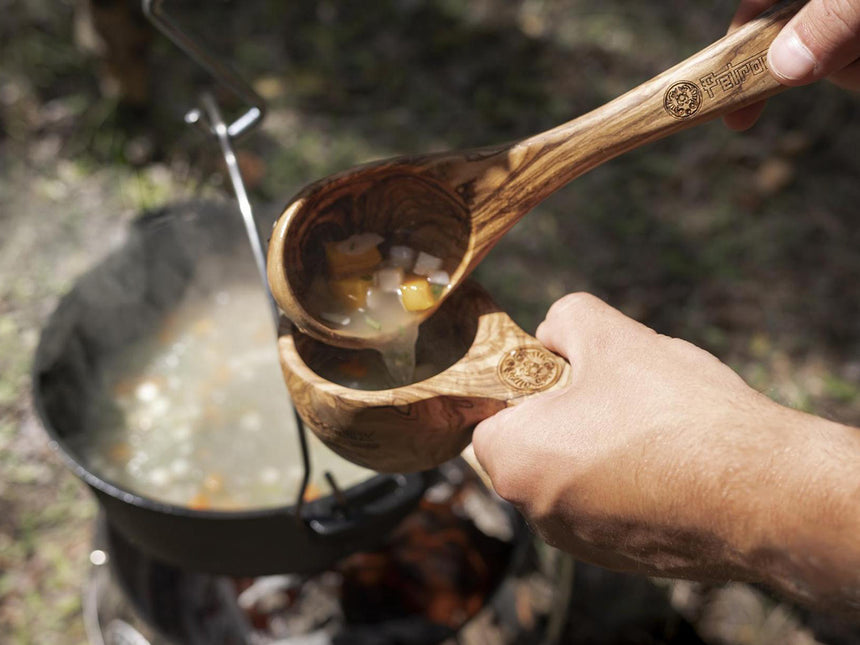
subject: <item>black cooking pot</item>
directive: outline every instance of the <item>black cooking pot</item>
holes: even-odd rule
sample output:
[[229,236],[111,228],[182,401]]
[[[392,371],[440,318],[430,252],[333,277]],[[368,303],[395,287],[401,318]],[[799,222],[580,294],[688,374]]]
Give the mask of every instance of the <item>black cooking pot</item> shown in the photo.
[[296,505],[245,511],[204,511],[163,503],[120,487],[93,471],[76,447],[92,428],[88,420],[105,394],[98,381],[99,363],[134,341],[150,335],[193,283],[195,289],[235,281],[238,275],[257,280],[252,258],[236,208],[231,204],[195,203],[172,206],[141,217],[132,223],[126,244],[83,277],[60,303],[43,331],[34,362],[33,390],[35,407],[51,439],[74,473],[92,489],[112,527],[151,556],[183,568],[234,575],[259,575],[284,572],[309,573],[320,571],[347,554],[376,546],[406,513],[414,507],[434,474],[374,475],[350,488],[302,505],[299,519]]

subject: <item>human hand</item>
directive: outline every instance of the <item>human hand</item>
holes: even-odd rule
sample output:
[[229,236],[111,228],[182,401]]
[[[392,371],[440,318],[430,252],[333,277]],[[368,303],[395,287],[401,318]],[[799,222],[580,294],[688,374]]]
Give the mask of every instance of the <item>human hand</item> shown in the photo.
[[[789,86],[804,85],[826,77],[846,89],[860,90],[860,0],[811,0],[787,24],[772,43],[768,55],[768,67],[779,82]],[[729,28],[729,33],[744,24],[774,4],[778,0],[741,0]],[[741,109],[725,117],[726,124],[732,129],[741,130],[751,127],[759,117],[764,106],[764,101]]]
[[[473,435],[474,452],[499,494],[517,506],[544,540],[584,560],[610,568],[655,575],[701,579],[765,580],[788,594],[807,598],[831,596],[831,588],[850,590],[860,599],[860,463],[860,432],[779,406],[747,386],[730,368],[708,353],[684,341],[659,335],[588,294],[573,294],[554,304],[536,333],[541,342],[570,361],[572,380],[567,388],[535,396],[479,424]],[[840,577],[852,569],[848,584]]]

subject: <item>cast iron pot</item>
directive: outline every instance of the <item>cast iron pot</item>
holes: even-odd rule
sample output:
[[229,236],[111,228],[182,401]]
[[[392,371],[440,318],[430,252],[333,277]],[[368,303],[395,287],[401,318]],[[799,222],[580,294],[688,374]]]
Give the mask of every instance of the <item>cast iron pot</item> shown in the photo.
[[232,575],[259,575],[285,572],[316,573],[351,552],[375,547],[406,513],[414,507],[435,474],[431,472],[412,475],[375,475],[344,491],[337,500],[331,495],[303,504],[299,520],[294,505],[246,511],[204,511],[163,503],[120,487],[95,473],[74,446],[91,429],[87,420],[97,397],[104,397],[97,380],[99,361],[147,334],[173,309],[189,285],[212,284],[241,275],[258,281],[240,220],[231,204],[193,203],[173,206],[138,218],[131,226],[126,244],[81,278],[60,303],[42,333],[34,362],[33,394],[36,409],[54,445],[74,473],[92,489],[111,527],[152,557],[188,569]]

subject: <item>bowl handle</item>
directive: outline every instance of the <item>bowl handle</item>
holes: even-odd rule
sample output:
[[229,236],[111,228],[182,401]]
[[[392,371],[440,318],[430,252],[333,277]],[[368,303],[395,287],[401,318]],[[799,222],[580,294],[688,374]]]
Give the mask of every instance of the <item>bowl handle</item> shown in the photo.
[[467,353],[454,365],[444,372],[430,380],[430,389],[446,390],[451,393],[484,399],[493,399],[507,406],[513,405],[535,394],[565,387],[570,383],[570,365],[565,359],[547,349],[535,338],[524,331],[503,311],[497,310],[480,315],[475,339]]

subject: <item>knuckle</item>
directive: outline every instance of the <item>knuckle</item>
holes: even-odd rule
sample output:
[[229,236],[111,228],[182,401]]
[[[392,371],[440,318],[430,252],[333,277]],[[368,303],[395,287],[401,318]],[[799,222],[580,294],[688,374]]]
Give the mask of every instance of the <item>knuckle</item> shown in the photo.
[[578,322],[583,322],[591,317],[602,308],[606,306],[600,299],[593,295],[585,292],[576,292],[567,295],[555,302],[550,308],[547,314],[545,322],[551,325],[560,322],[574,320]]
[[551,309],[551,311],[554,309],[560,313],[587,312],[594,310],[604,303],[592,294],[585,292],[573,292],[559,299]]
[[565,296],[552,305],[537,334],[537,338],[552,350],[558,351],[570,360],[576,357],[582,358],[583,352],[596,343],[600,344],[605,336],[611,333],[618,321],[618,312],[596,296],[585,292],[576,292]]

